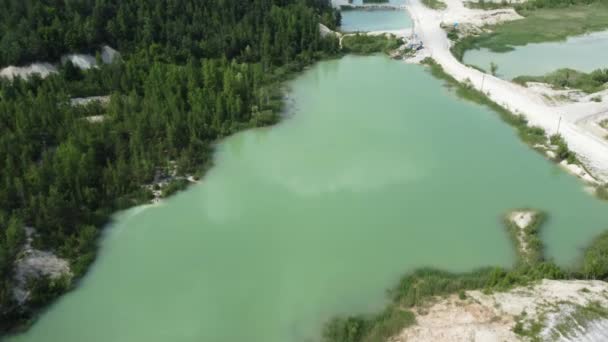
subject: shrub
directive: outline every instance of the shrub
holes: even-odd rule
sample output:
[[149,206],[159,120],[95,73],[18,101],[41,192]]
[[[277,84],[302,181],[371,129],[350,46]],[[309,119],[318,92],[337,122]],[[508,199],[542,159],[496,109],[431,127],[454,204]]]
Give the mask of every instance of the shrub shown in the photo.
[[185,179],[174,179],[163,189],[162,193],[162,197],[167,197],[179,191],[184,190],[187,186],[189,182]]
[[342,42],[343,50],[348,53],[363,54],[369,54],[382,52],[387,53],[398,48],[401,44],[401,40],[392,35],[388,36],[389,37],[382,35],[374,36],[362,34],[356,34],[344,37]]
[[568,163],[571,164],[577,163],[576,155],[571,151],[569,149],[567,144],[563,138],[560,134],[555,134],[550,137],[550,143],[558,147],[556,153],[558,160],[567,160]]
[[608,280],[608,232],[604,232],[594,240],[590,246],[586,251],[583,258],[583,263],[581,269],[583,275],[587,278],[606,280]]

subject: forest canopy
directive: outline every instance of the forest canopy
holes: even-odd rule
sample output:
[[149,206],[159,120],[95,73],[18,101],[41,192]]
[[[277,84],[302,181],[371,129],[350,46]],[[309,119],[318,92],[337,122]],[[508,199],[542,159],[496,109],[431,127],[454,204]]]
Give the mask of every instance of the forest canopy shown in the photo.
[[[113,211],[150,200],[151,193],[143,185],[152,182],[158,170],[172,163],[182,175],[209,167],[213,142],[240,129],[274,123],[281,108],[281,97],[277,84],[287,75],[320,58],[338,53],[338,40],[331,35],[320,37],[319,22],[331,27],[339,26],[340,16],[325,0],[42,0],[0,0],[0,65],[21,65],[36,61],[57,62],[62,54],[92,52],[105,43],[120,51],[122,59],[83,72],[67,62],[58,72],[44,79],[34,76],[27,80],[0,80],[0,294],[0,329],[5,330],[30,318],[35,309],[65,289],[37,285],[30,308],[18,307],[12,295],[14,261],[24,241],[24,229],[27,225],[37,230],[34,247],[52,251],[69,260],[75,277],[81,275],[94,258],[96,236]],[[72,105],[69,99],[86,96],[111,96],[107,104]],[[92,116],[103,120],[89,120]]]

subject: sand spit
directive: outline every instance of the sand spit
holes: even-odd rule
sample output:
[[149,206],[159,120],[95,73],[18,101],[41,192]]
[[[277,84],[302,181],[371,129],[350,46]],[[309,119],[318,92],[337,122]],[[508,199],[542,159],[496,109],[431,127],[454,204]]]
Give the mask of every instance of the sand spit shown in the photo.
[[531,210],[517,210],[519,211],[514,211],[507,215],[507,219],[514,224],[519,229],[516,233],[516,237],[518,241],[520,251],[524,256],[528,252],[528,248],[525,237],[525,229],[532,224],[536,214],[536,212]]

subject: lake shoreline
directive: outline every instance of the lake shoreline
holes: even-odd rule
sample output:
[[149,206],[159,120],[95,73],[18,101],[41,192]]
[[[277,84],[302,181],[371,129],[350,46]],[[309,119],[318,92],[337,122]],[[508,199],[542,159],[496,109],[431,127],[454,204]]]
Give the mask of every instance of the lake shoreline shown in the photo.
[[[281,121],[280,117],[275,123],[275,124],[281,122]],[[245,131],[246,130],[251,128],[253,127],[246,127]],[[318,62],[320,61],[316,61],[312,64],[316,64],[314,63]],[[334,58],[332,57],[334,56],[330,57],[330,58]]]
[[[503,80],[470,67],[466,66],[456,59],[450,50],[452,44],[442,26],[451,21],[458,21],[460,26],[469,22],[479,25],[479,21],[484,22],[490,20],[494,23],[506,20],[516,20],[520,18],[512,11],[512,16],[494,17],[483,13],[503,13],[504,10],[483,11],[466,9],[462,4],[461,0],[446,0],[448,6],[445,11],[434,11],[423,6],[419,0],[414,0],[408,3],[407,8],[414,21],[415,31],[425,47],[412,62],[418,63],[426,57],[431,57],[452,77],[459,82],[465,82],[502,107],[517,115],[524,115],[531,125],[542,127],[547,132],[555,133],[558,122],[562,120],[559,132],[587,170],[601,183],[608,182],[608,141],[602,141],[576,124],[569,114],[575,111],[593,114],[600,110],[608,110],[608,104],[601,104],[591,101],[573,106],[568,105],[551,107],[544,102],[541,96],[519,85]],[[564,121],[554,114],[557,112],[565,112]]]
[[[48,311],[59,299],[79,288],[81,280],[88,275],[91,267],[97,260],[98,244],[106,229],[115,223],[114,216],[126,210],[142,207],[157,207],[163,205],[166,199],[173,197],[179,193],[201,183],[207,172],[214,166],[212,161],[206,164],[196,166],[195,172],[179,172],[175,160],[167,160],[165,165],[156,166],[157,175],[152,182],[139,184],[139,192],[144,192],[143,196],[134,196],[129,202],[128,206],[118,206],[105,218],[105,222],[96,234],[95,245],[90,252],[94,254],[93,258],[81,273],[74,273],[70,271],[69,277],[48,278],[43,275],[34,279],[48,281],[53,287],[57,282],[57,288],[53,288],[53,292],[45,299],[44,303],[33,305],[28,300],[6,307],[0,307],[6,314],[7,319],[0,323],[0,338],[15,336],[28,331],[44,313]],[[317,51],[316,55],[308,62],[301,61],[284,65],[273,70],[273,74],[268,80],[267,86],[271,89],[272,97],[282,93],[285,84],[319,62],[342,57],[341,51],[334,53],[326,51]],[[36,62],[21,66],[8,66],[1,69],[0,78],[5,78],[10,82],[17,78],[27,83],[31,77],[43,79],[59,72],[53,63],[45,62]],[[240,125],[229,134],[222,136],[215,141],[214,146],[233,135],[249,130],[274,126],[285,120],[282,106],[268,118],[260,118],[252,117],[250,122]],[[121,60],[119,52],[106,45],[102,45],[103,64],[109,64],[115,60]],[[91,56],[84,54],[70,53],[62,56],[60,64],[67,60],[89,61]],[[57,250],[44,250],[45,258],[50,259],[56,257]],[[98,67],[92,64],[80,63],[78,67],[86,70]],[[286,105],[285,101],[281,98],[281,106]],[[71,266],[71,260],[65,259]],[[22,260],[15,260],[16,264]],[[47,70],[47,66],[53,67]],[[105,104],[110,100],[104,100]]]
[[[486,286],[483,291],[472,291],[465,283],[476,273],[444,274],[436,270],[420,270],[407,274],[393,292],[399,293],[382,313],[375,315],[358,315],[335,319],[326,325],[325,342],[339,341],[349,336],[349,341],[362,341],[370,339],[388,339],[392,341],[423,341],[454,336],[468,336],[481,334],[514,342],[525,336],[549,335],[561,331],[571,332],[559,324],[564,318],[560,311],[573,312],[584,310],[600,298],[604,307],[608,306],[604,297],[597,297],[608,290],[608,283],[595,280],[575,280],[583,277],[579,273],[567,275],[567,271],[547,272],[542,251],[542,243],[538,236],[538,226],[542,223],[544,215],[534,211],[518,209],[511,212],[505,216],[505,222],[516,245],[522,266],[516,266],[514,270],[506,271],[506,277],[518,278],[523,268],[535,275],[530,279],[525,276],[515,283],[522,281],[520,289],[512,288],[513,284],[507,285],[510,300],[498,300],[498,295],[507,297],[505,292],[481,301],[490,305],[469,309],[476,311],[475,319],[464,318],[472,312],[462,311],[462,300],[473,297],[478,304],[482,295],[493,296]],[[497,84],[496,91],[504,90],[498,102],[490,91],[485,92],[483,80],[492,76],[484,74],[482,82],[471,81],[471,76],[479,76],[479,71],[467,67],[456,61],[449,50],[450,44],[445,37],[446,33],[430,26],[443,21],[444,12],[440,17],[432,11],[421,8],[419,1],[414,0],[407,6],[416,24],[433,22],[417,33],[425,45],[425,51],[409,61],[416,63],[428,64],[435,76],[446,81],[465,93],[464,98],[488,106],[498,112],[505,120],[520,131],[520,136],[533,127],[528,126],[528,120],[515,124],[515,117],[524,113],[538,125],[538,116],[528,115],[538,108],[538,104],[519,106],[507,97],[516,91],[509,83]],[[606,164],[600,159],[585,159],[581,168],[575,170],[572,164],[559,160],[548,144],[531,144],[527,141],[529,145],[560,166],[566,171],[599,188],[600,183],[585,169],[586,164],[597,172],[599,160],[600,180],[605,181]],[[601,312],[591,320],[578,324],[586,328],[589,323],[595,324],[588,331],[582,331],[583,335],[598,335],[597,324],[607,325],[608,311],[603,307]],[[533,305],[534,314],[525,319],[520,317],[533,302],[540,302],[549,297],[554,306],[568,299],[567,305],[556,310]],[[424,289],[426,281],[430,282],[437,278],[461,284],[448,289]],[[410,301],[410,290],[418,281],[423,289],[414,289],[415,293],[422,292],[428,299]],[[500,311],[500,306],[510,301],[518,301],[525,304],[513,311]],[[528,289],[534,285],[534,294],[525,298],[516,295],[524,289]],[[601,243],[603,236],[594,239],[590,246]],[[448,1],[448,12],[458,1]],[[551,322],[545,322],[541,317],[552,315]],[[592,287],[594,297],[584,297]],[[507,320],[495,319],[498,314],[507,316]],[[550,131],[544,124],[542,136]],[[566,140],[573,141],[576,136],[569,134]],[[517,90],[519,97],[527,91]],[[403,309],[403,306],[412,308],[413,312]],[[593,247],[588,247],[586,251],[587,255]],[[577,144],[577,154],[582,151]],[[460,290],[459,298],[455,295]],[[450,295],[446,302],[445,295]],[[574,332],[574,337],[581,332]],[[478,285],[473,287],[484,288]]]

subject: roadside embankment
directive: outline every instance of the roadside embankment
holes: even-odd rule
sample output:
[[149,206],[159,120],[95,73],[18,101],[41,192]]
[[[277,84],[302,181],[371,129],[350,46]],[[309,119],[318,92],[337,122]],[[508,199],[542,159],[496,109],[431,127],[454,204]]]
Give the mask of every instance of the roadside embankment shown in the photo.
[[[581,117],[575,113],[586,113],[590,115],[597,112],[590,109],[596,109],[598,104],[594,102],[590,104],[580,104],[576,107],[564,106],[551,106],[546,103],[542,96],[521,86],[488,74],[474,68],[464,65],[454,57],[451,52],[452,41],[448,39],[447,34],[441,27],[442,22],[449,20],[456,20],[460,19],[459,23],[467,23],[467,14],[474,10],[465,8],[461,0],[446,0],[447,7],[445,13],[432,10],[422,5],[419,0],[411,0],[407,6],[415,25],[415,31],[419,39],[423,42],[424,50],[418,55],[432,57],[443,70],[457,81],[465,83],[486,96],[494,103],[516,115],[523,115],[527,121],[529,125],[539,127],[549,134],[556,134],[559,125],[559,133],[587,171],[602,183],[608,182],[608,141],[600,138],[576,124],[576,120]],[[422,58],[418,57],[414,61],[419,62]]]

